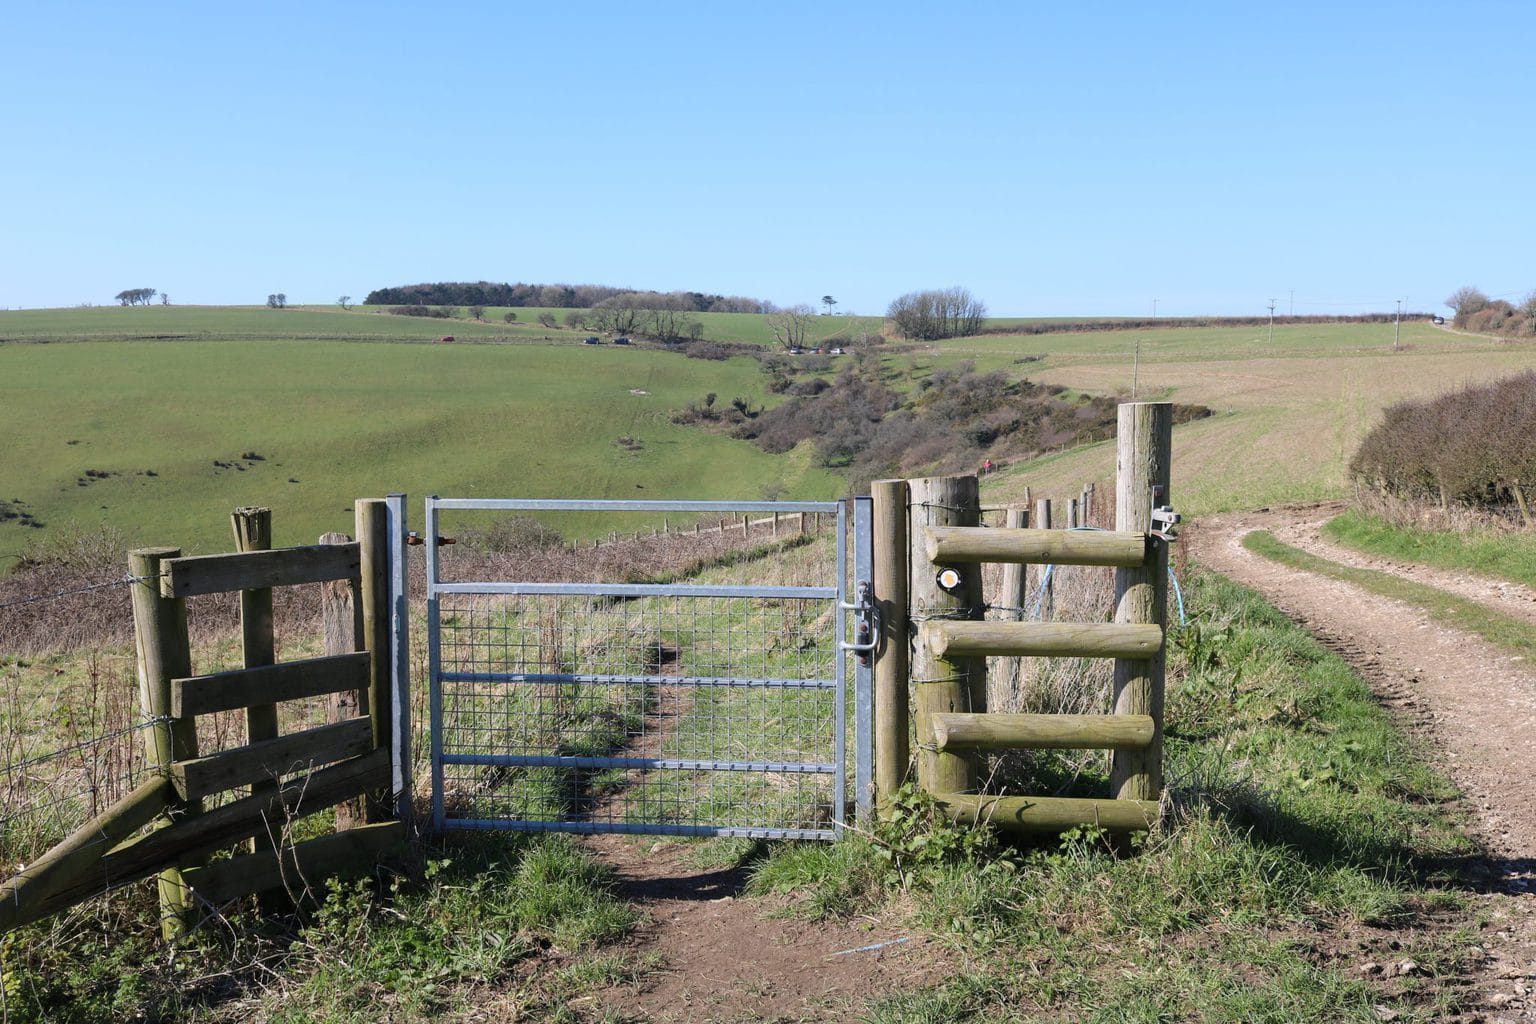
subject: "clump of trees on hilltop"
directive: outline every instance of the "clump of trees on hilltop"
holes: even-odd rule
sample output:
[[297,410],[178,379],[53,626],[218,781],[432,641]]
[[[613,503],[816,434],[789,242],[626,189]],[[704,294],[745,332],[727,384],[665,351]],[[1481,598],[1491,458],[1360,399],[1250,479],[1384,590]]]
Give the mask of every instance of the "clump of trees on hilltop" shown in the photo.
[[1476,287],[1464,286],[1451,294],[1445,301],[1454,311],[1453,324],[1459,328],[1478,333],[1497,334],[1514,337],[1536,337],[1536,291],[1530,292],[1518,306],[1502,299],[1491,299]]
[[123,306],[138,305],[149,305],[158,293],[157,289],[151,288],[134,288],[123,290],[113,297]]
[[1432,399],[1400,402],[1386,409],[1382,421],[1363,439],[1349,466],[1358,483],[1384,497],[1437,503],[1449,521],[1452,504],[1494,513],[1514,506],[1527,529],[1534,525],[1530,504],[1536,477],[1536,370],[1477,386],[1467,386]]
[[414,305],[526,307],[589,309],[621,296],[639,297],[629,303],[637,308],[670,309],[694,312],[768,313],[777,309],[774,303],[742,296],[728,296],[687,291],[662,292],[596,285],[497,283],[480,281],[426,283],[382,288],[370,292],[364,300],[364,305]]
[[985,303],[960,286],[946,289],[909,292],[892,301],[886,313],[897,333],[908,339],[926,341],[973,335],[980,331],[987,312]]

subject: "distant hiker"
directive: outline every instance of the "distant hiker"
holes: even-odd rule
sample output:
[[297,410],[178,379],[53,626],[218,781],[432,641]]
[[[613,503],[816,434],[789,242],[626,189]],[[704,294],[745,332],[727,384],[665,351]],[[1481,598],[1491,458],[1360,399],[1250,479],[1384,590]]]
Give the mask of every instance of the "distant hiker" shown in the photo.
[[988,459],[984,461],[982,469],[984,475],[992,474],[994,466],[992,459]]

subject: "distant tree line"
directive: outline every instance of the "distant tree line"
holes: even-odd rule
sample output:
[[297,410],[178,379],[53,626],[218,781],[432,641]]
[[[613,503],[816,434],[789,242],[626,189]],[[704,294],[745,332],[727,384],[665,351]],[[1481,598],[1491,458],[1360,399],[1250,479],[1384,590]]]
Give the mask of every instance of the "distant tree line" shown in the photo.
[[122,306],[139,305],[149,305],[158,293],[157,289],[151,288],[135,288],[122,290],[114,297]]
[[427,305],[590,309],[619,296],[645,296],[643,308],[666,309],[695,312],[765,313],[776,310],[774,303],[742,296],[728,296],[687,291],[661,292],[595,285],[496,283],[481,281],[425,283],[382,288],[370,292],[364,300],[364,305]]
[[1350,462],[1350,472],[1361,485],[1385,496],[1437,503],[1448,516],[1452,504],[1485,509],[1516,507],[1526,528],[1534,525],[1530,505],[1536,478],[1536,370],[1486,384],[1466,387],[1431,399],[1401,402],[1387,408],[1382,421],[1364,438]]
[[1478,333],[1498,334],[1513,337],[1536,337],[1536,290],[1528,294],[1518,306],[1502,299],[1492,299],[1475,287],[1465,285],[1451,294],[1445,301],[1454,311],[1453,324],[1459,328]]

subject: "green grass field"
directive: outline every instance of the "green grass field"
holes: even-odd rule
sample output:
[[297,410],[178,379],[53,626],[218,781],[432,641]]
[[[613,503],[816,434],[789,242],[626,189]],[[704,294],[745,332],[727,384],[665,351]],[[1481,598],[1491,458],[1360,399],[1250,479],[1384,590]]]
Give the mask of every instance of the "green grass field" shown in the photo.
[[310,543],[327,530],[350,531],[352,499],[402,491],[411,495],[627,498],[759,498],[766,484],[783,484],[783,497],[836,497],[844,484],[801,452],[773,457],[746,443],[669,422],[668,413],[710,392],[770,401],[753,361],[712,362],[641,349],[575,346],[444,346],[277,341],[253,343],[191,341],[0,346],[0,426],[10,443],[0,468],[0,501],[19,502],[45,529],[0,521],[0,554],[11,557],[54,529],[70,524],[115,526],[135,543],[180,545],[189,551],[223,550],[229,545],[227,512],[240,504],[272,506],[277,544]]
[[[577,344],[592,331],[564,325],[569,309],[525,307],[487,307],[483,322],[472,320],[466,307],[457,307],[455,318],[445,319],[396,316],[379,306],[354,306],[348,311],[336,306],[295,306],[279,310],[258,306],[152,306],[140,307],[103,306],[36,310],[0,310],[0,341],[34,341],[121,340],[158,337],[202,340],[299,339],[433,341],[445,334],[463,340],[557,340]],[[772,347],[776,344],[766,317],[750,314],[704,313],[688,315],[700,321],[708,340]],[[835,335],[845,338],[881,332],[883,317],[814,316],[806,335],[806,345],[816,345]],[[538,324],[540,314],[554,315],[557,325],[554,329]],[[509,311],[518,317],[510,324],[503,320]]]
[[[770,405],[776,401],[751,360],[711,362],[646,350],[580,345],[586,330],[540,328],[527,308],[508,326],[493,309],[484,323],[394,317],[378,308],[150,307],[1,312],[0,347],[0,421],[11,443],[0,467],[0,498],[45,524],[45,529],[0,520],[0,566],[59,526],[109,524],[136,542],[180,544],[194,551],[224,547],[227,509],[239,504],[272,504],[281,543],[307,542],[326,529],[349,529],[351,500],[390,491],[470,495],[757,498],[769,487],[788,497],[831,497],[843,484],[803,452],[774,458],[745,443],[668,422],[668,413],[709,393]],[[925,374],[962,363],[1095,394],[1137,397],[1206,404],[1217,415],[1175,431],[1173,500],[1189,514],[1344,495],[1348,456],[1388,403],[1536,367],[1536,347],[1461,336],[1409,322],[1396,348],[1391,324],[1297,325],[1251,326],[974,337],[887,353],[882,364],[888,385],[904,391]],[[1114,446],[1103,443],[1006,467],[988,480],[988,502],[1073,493],[1086,481],[1112,479]],[[765,318],[742,314],[704,314],[708,337],[770,345]],[[816,317],[812,336],[879,327],[878,318]],[[431,340],[451,332],[458,345],[389,344]],[[614,443],[624,436],[640,441],[635,451]]]

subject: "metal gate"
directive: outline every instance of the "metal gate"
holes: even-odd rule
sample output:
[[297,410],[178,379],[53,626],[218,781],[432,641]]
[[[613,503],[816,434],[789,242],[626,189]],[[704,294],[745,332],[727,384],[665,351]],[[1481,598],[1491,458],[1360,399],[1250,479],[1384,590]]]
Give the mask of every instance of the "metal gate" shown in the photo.
[[[850,792],[863,815],[872,790],[870,648],[870,519],[868,498],[842,502],[581,501],[432,499],[426,505],[431,773],[433,827],[776,838],[831,839],[842,830]],[[572,542],[543,521],[619,514],[649,520],[651,535],[628,537]],[[443,533],[445,516],[470,533],[512,539],[510,544],[457,544]],[[836,556],[830,559],[811,531],[822,522],[834,533]],[[850,654],[857,654],[853,714],[846,698]],[[688,564],[684,582],[665,582],[680,560]],[[658,564],[626,569],[627,557]]]

